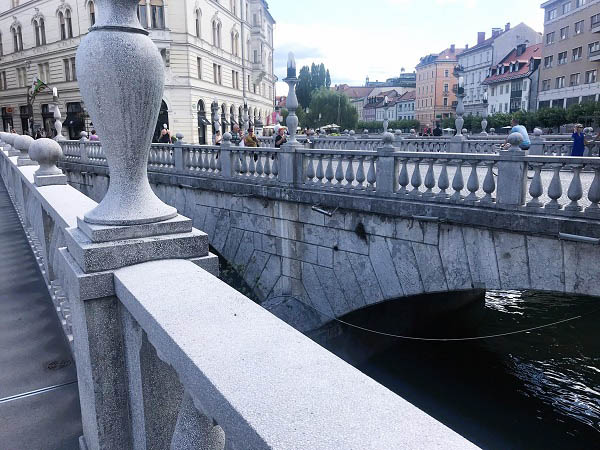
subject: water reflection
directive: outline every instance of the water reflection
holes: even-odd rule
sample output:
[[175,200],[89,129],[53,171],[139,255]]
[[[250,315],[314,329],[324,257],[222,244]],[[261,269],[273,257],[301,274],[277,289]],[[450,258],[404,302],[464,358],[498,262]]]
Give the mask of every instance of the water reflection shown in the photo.
[[[598,312],[575,321],[531,332],[488,340],[444,343],[397,341],[358,367],[363,371],[483,448],[539,449],[600,449],[600,346],[598,322],[600,316]],[[487,293],[484,310],[474,314],[464,311],[430,321],[413,332],[424,337],[462,337],[499,334],[538,326],[597,310],[600,306],[599,299],[512,291]],[[356,339],[375,339],[357,330],[346,330]]]

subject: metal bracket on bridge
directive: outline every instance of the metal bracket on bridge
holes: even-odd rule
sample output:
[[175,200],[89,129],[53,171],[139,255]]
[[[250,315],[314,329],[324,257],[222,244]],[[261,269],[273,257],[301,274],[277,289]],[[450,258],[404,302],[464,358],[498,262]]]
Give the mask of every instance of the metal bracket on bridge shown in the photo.
[[422,216],[414,215],[411,217],[415,220],[417,220],[427,222],[435,222],[440,223],[445,221],[445,220],[438,217],[428,216]]
[[583,243],[587,243],[596,245],[600,244],[600,238],[595,238],[564,233],[559,233],[558,237],[561,240],[571,241]]
[[336,207],[333,211],[328,211],[321,208],[320,209],[320,205],[319,204],[311,207],[312,210],[316,212],[318,212],[325,215],[329,217],[331,217],[336,213],[339,208],[340,207]]

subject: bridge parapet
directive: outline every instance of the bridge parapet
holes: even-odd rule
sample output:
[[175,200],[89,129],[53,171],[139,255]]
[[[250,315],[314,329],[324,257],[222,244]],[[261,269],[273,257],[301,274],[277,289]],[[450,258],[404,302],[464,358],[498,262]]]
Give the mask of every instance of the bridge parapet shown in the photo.
[[[514,210],[527,214],[598,219],[600,195],[600,161],[594,157],[540,156],[521,153],[460,153],[399,151],[395,149],[384,159],[379,151],[315,149],[295,147],[291,150],[268,148],[231,147],[225,139],[222,146],[203,146],[180,144],[151,146],[148,167],[150,172],[168,174],[194,178],[208,178],[245,184],[292,188],[326,193],[341,192],[357,197],[374,196],[400,201],[408,200],[426,204],[453,205],[490,210]],[[106,160],[100,143],[63,141],[64,163],[84,164],[91,167],[106,166]],[[545,142],[545,152],[562,151],[566,144]],[[380,177],[385,173],[391,174],[385,187]],[[410,148],[414,141],[404,139],[401,144]],[[284,180],[281,173],[291,174]]]

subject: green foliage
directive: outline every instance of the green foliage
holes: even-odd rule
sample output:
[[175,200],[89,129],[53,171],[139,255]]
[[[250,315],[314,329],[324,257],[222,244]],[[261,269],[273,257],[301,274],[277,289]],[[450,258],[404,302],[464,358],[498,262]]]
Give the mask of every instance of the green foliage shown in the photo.
[[311,67],[303,66],[300,71],[298,76],[299,80],[296,88],[296,92],[299,104],[305,109],[310,106],[310,105],[314,91],[318,90],[324,87],[330,88],[331,84],[331,77],[329,71],[322,63],[319,65],[312,63]]
[[[306,115],[303,126],[314,128],[334,123],[338,125],[343,129],[353,129],[356,127],[358,116],[356,109],[351,105],[348,97],[344,94],[332,91],[325,87],[313,92],[310,107],[310,113]],[[319,121],[319,114],[321,114],[321,118]]]
[[[398,121],[390,121],[388,125],[389,129],[397,130],[401,130],[404,132],[408,132],[412,129],[418,130],[420,125],[419,121],[415,120],[400,120]],[[383,122],[377,121],[359,121],[355,131],[358,133],[362,133],[366,129],[370,132],[381,132],[383,129]]]

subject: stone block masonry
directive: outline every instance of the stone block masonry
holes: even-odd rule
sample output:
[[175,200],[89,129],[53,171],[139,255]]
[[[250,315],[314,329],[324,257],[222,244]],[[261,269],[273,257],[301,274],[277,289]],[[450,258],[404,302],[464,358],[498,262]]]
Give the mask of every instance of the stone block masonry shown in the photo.
[[[561,240],[549,233],[542,234],[532,226],[513,219],[520,228],[510,229],[502,219],[499,227],[493,221],[475,213],[463,216],[463,222],[404,217],[398,208],[379,213],[375,199],[371,205],[372,212],[354,209],[344,197],[331,195],[331,204],[318,209],[333,207],[333,202],[346,207],[337,210],[331,217],[314,210],[309,202],[284,200],[278,191],[262,196],[251,193],[233,194],[223,189],[183,187],[150,174],[151,185],[159,197],[193,219],[193,226],[209,234],[211,245],[237,269],[265,307],[280,311],[286,303],[294,304],[301,319],[296,318],[295,326],[307,331],[369,305],[418,294],[479,289],[534,289],[600,296],[600,288],[588,270],[600,256],[600,246]],[[102,198],[107,183],[100,171],[96,174],[82,174],[74,164],[68,174],[72,186],[83,189],[96,200]],[[294,299],[309,307],[301,309]],[[322,203],[327,205],[328,198],[323,194]]]

